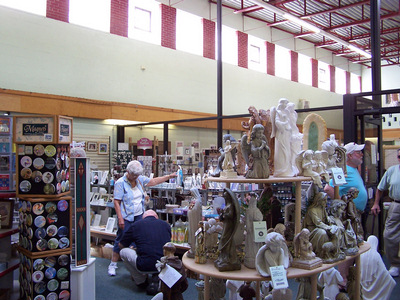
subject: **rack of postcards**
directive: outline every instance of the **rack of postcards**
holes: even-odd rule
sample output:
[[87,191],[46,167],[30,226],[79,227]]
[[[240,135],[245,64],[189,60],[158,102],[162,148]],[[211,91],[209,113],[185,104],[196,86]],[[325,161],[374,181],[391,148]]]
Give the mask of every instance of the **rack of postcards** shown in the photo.
[[3,192],[15,191],[15,153],[13,153],[12,144],[12,117],[2,116],[0,119],[0,191]]
[[72,222],[72,214],[74,210],[70,193],[70,144],[72,140],[72,118],[61,116],[46,115],[42,116],[14,116],[14,141],[17,147],[17,155],[16,159],[17,173],[16,191],[19,198],[19,221],[20,237],[18,249],[20,256],[20,299],[70,299],[71,291],[70,280],[71,276]]

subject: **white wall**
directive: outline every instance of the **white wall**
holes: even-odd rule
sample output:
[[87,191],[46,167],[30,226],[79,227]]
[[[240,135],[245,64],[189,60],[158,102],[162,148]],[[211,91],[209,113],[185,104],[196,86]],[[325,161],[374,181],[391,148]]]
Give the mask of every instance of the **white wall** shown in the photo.
[[[398,65],[393,66],[382,67],[381,70],[381,86],[382,90],[396,89],[400,89],[400,66]],[[372,80],[371,69],[367,69],[363,71],[362,78],[362,90],[363,92],[367,92],[372,91]]]

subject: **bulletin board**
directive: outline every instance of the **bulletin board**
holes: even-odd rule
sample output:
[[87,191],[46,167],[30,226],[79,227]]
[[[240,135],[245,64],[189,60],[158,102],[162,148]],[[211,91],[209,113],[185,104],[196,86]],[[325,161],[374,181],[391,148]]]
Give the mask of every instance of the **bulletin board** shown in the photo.
[[399,164],[397,157],[397,151],[400,147],[400,145],[385,145],[383,146],[384,160],[384,169],[386,170],[391,166]]

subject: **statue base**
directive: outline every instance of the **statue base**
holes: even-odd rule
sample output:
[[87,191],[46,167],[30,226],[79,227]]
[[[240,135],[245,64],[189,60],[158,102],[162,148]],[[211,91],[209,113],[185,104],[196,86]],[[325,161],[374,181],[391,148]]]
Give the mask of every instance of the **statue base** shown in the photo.
[[225,170],[220,173],[221,177],[232,178],[234,178],[238,177],[237,172],[233,170]]
[[215,260],[214,265],[220,272],[228,271],[232,271],[239,270],[241,269],[241,263],[239,262],[234,263],[222,262],[223,263],[216,261]]
[[321,258],[315,257],[317,258],[315,258],[311,260],[306,260],[296,259],[293,261],[291,266],[295,268],[297,268],[311,270],[319,267],[322,266],[323,262]]

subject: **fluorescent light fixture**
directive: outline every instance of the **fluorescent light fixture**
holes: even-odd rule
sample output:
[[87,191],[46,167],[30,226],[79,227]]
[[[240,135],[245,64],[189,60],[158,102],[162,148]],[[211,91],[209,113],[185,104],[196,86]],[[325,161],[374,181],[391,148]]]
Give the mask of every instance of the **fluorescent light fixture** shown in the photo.
[[103,121],[105,124],[114,125],[118,125],[122,126],[127,125],[133,125],[143,123],[147,123],[145,122],[135,121],[127,120],[111,119],[107,119]]
[[372,58],[372,55],[369,53],[352,45],[349,45],[348,49],[349,47],[349,49],[354,51],[368,58]]
[[353,51],[354,51],[368,58],[372,58],[371,54],[350,44],[349,42],[343,40],[328,32],[324,31],[317,27],[301,19],[282,10],[276,7],[261,0],[250,0],[253,4],[258,5],[274,13],[279,15],[288,20],[310,30],[316,33],[319,33],[324,36],[338,43],[339,43]]

